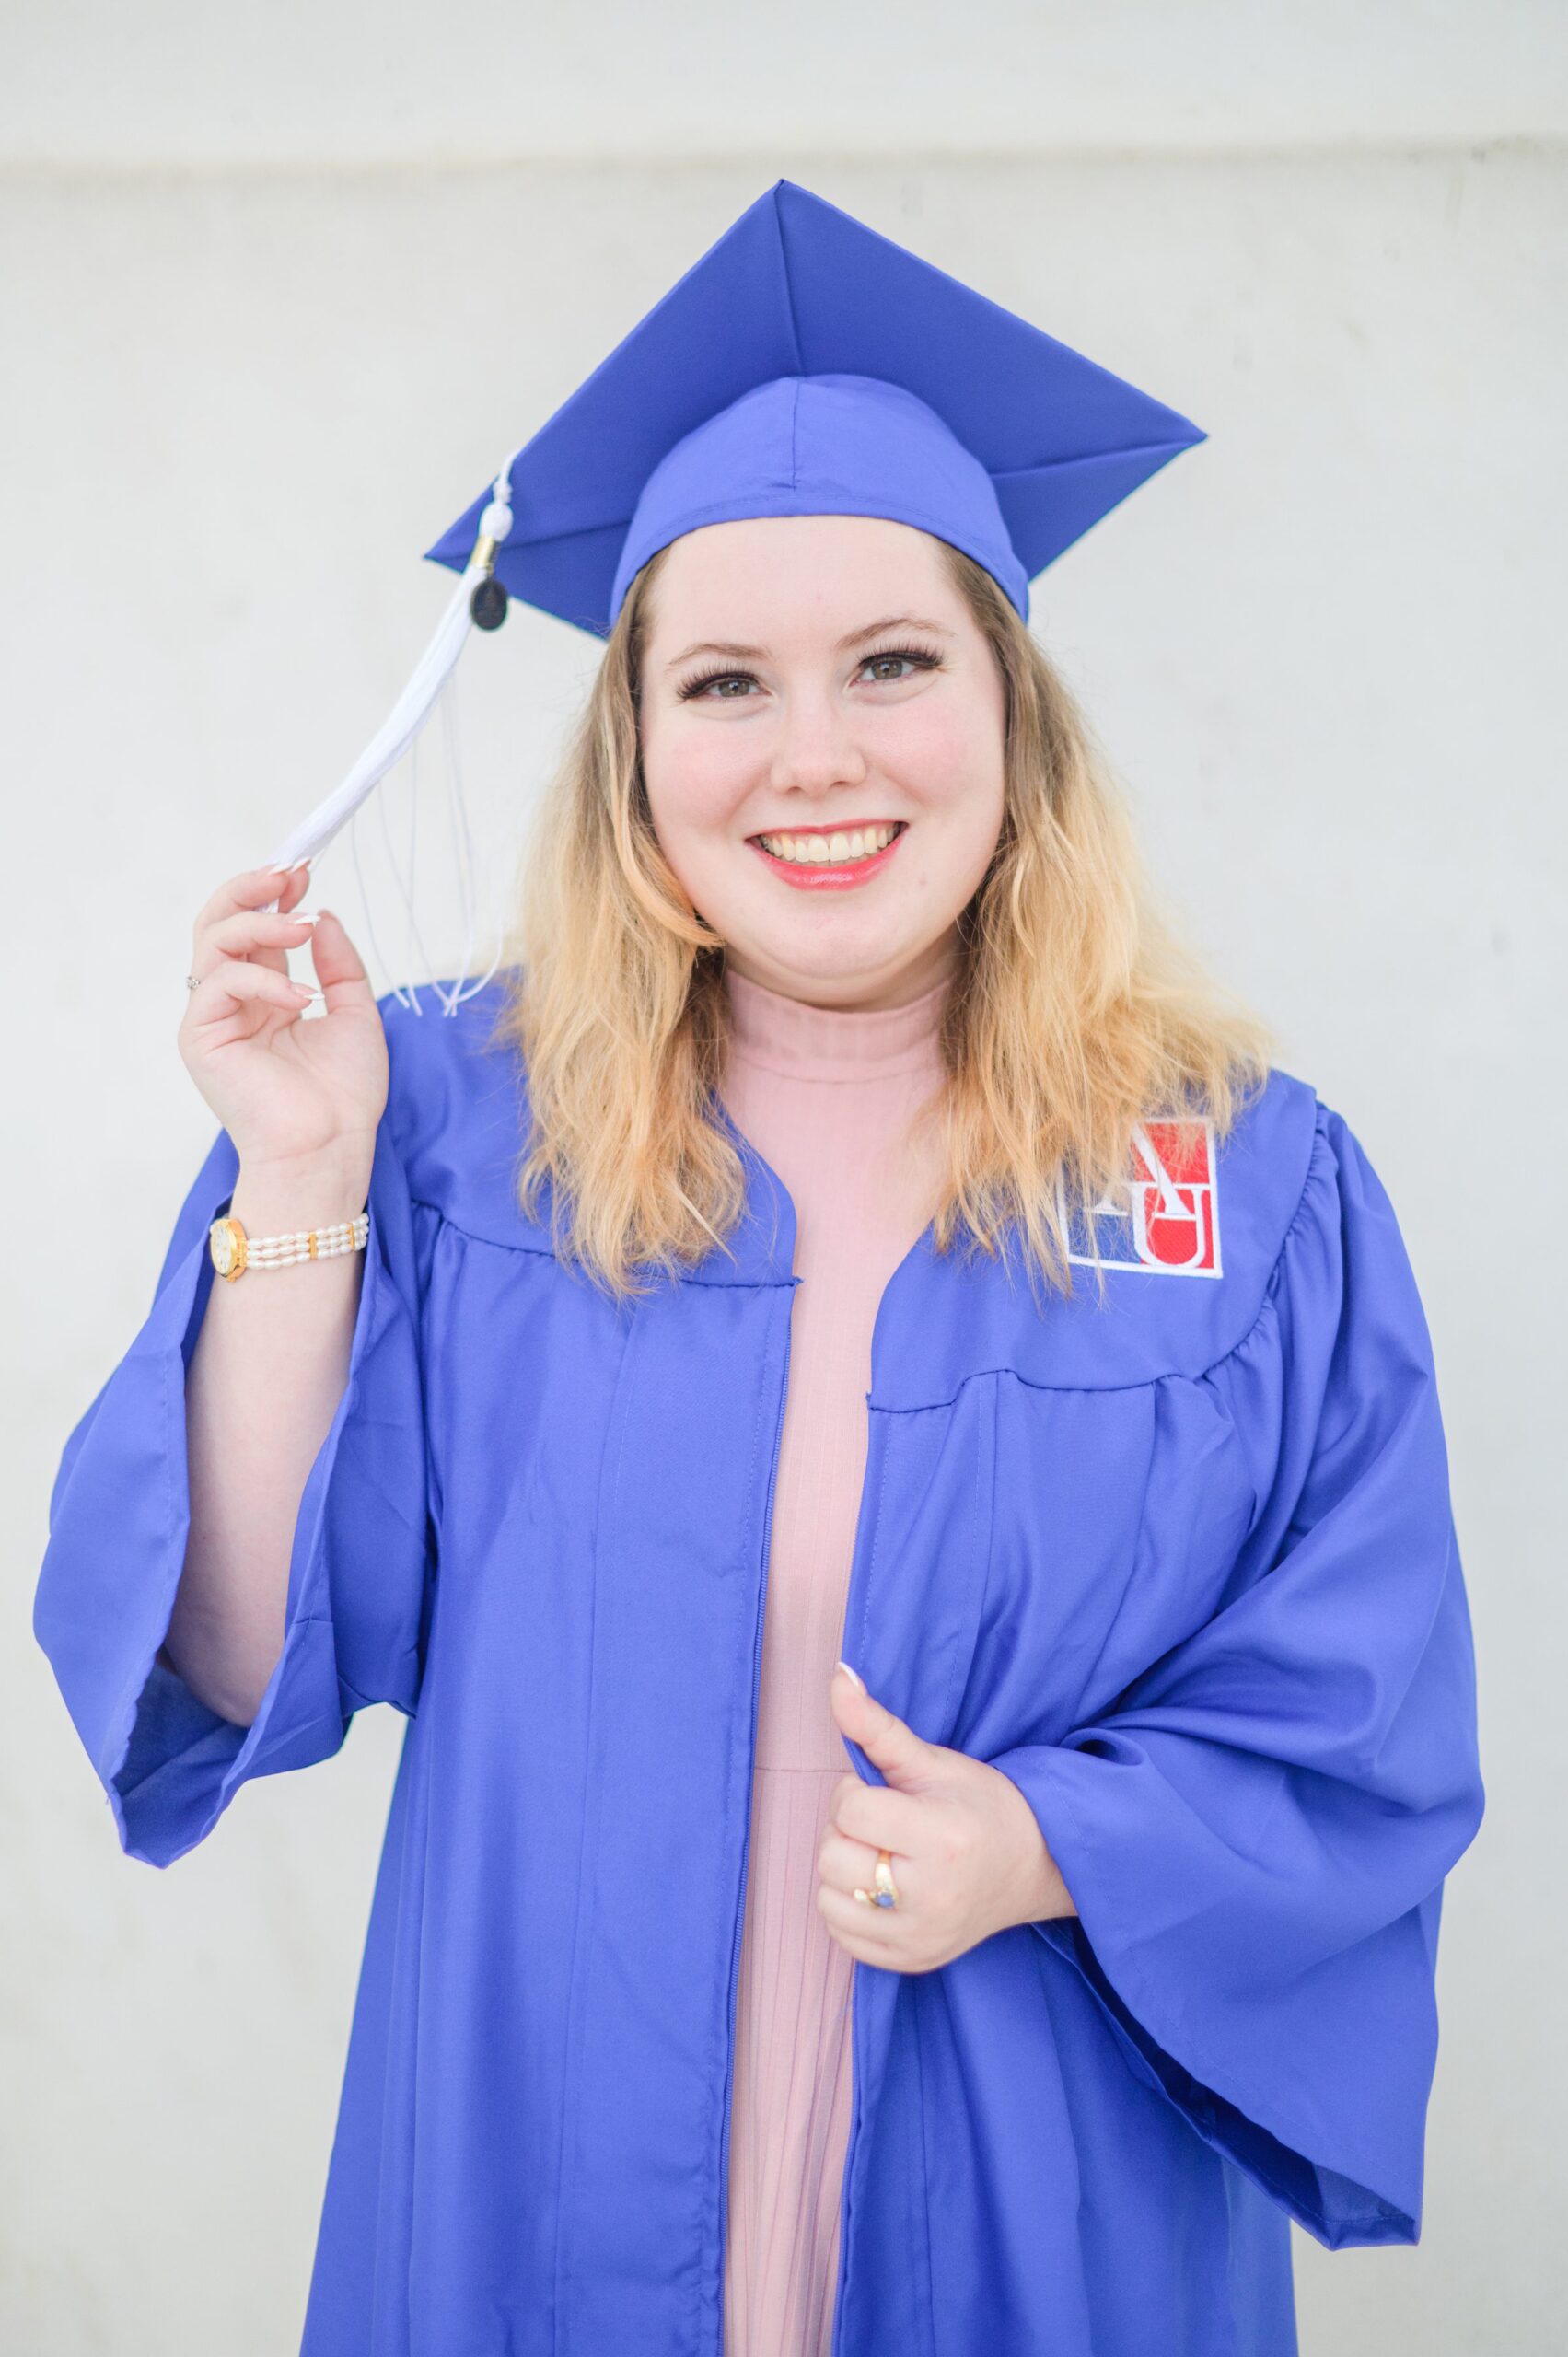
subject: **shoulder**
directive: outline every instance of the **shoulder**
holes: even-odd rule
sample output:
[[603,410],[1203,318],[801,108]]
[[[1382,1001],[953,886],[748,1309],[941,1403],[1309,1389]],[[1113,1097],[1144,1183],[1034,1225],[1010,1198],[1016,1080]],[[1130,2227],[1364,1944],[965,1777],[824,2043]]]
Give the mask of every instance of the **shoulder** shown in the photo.
[[421,1120],[455,1092],[464,1095],[493,1086],[508,1058],[495,1033],[507,1004],[509,978],[500,973],[458,1001],[459,983],[447,978],[383,993],[377,1002],[387,1043],[389,1067],[389,1109],[402,1146]]
[[1255,1315],[1321,1159],[1326,1109],[1312,1084],[1276,1065],[1243,1109],[1226,1135],[1213,1144],[1210,1153],[1217,1223],[1224,1222],[1219,1256],[1234,1280],[1237,1310]]
[[1240,1225],[1249,1289],[1260,1294],[1281,1274],[1295,1240],[1340,1238],[1373,1210],[1392,1228],[1396,1225],[1393,1208],[1360,1138],[1347,1118],[1312,1086],[1276,1067],[1218,1153],[1216,1167],[1232,1202],[1232,1228]]
[[[1392,1213],[1353,1130],[1310,1083],[1277,1065],[1250,1097],[1223,1138],[1205,1121],[1147,1121],[1140,1132],[1134,1167],[1123,1190],[1098,1208],[1093,1225],[1109,1293],[1125,1312],[1121,1323],[1136,1330],[1148,1374],[1199,1374],[1234,1352],[1254,1330],[1271,1301],[1303,1265],[1316,1288],[1338,1267],[1344,1226],[1358,1203],[1376,1194],[1392,1224]],[[1091,1266],[1084,1294],[1097,1291]]]
[[1071,1301],[1025,1327],[1018,1371],[1045,1385],[1090,1388],[1132,1387],[1172,1376],[1199,1377],[1237,1350],[1254,1331],[1300,1248],[1313,1254],[1319,1239],[1337,1228],[1339,1168],[1350,1133],[1309,1083],[1276,1066],[1252,1093],[1223,1137],[1207,1120],[1148,1120],[1139,1127],[1129,1175],[1101,1197],[1091,1216],[1071,1222],[1074,1292]]
[[514,1176],[527,1132],[527,1070],[519,1051],[502,1028],[515,976],[505,970],[459,1000],[459,983],[447,978],[384,993],[377,1001],[389,1059],[386,1127],[405,1173],[411,1195],[471,1235],[514,1247],[549,1250],[548,1238],[518,1210]]

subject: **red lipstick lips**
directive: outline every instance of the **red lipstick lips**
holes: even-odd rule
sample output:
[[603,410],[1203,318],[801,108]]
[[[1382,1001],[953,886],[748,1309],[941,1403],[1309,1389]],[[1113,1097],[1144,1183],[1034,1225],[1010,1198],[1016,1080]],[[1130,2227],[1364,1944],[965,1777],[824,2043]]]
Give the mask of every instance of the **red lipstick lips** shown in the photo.
[[[773,872],[793,887],[805,890],[839,890],[854,888],[887,866],[908,830],[907,822],[896,822],[899,830],[882,851],[856,859],[831,865],[784,861],[772,853],[755,837],[748,839],[751,847]],[[779,830],[793,834],[824,830]]]

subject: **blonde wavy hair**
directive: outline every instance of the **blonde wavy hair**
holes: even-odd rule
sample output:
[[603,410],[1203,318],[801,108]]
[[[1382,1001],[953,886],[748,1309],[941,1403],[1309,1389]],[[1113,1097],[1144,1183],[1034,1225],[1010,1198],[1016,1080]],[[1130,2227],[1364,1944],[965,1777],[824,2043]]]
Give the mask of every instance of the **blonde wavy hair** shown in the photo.
[[[1069,1225],[1130,1170],[1134,1124],[1163,1116],[1204,1116],[1222,1138],[1269,1072],[1273,1036],[1256,1016],[1212,982],[1152,908],[1132,830],[1091,730],[1067,687],[990,574],[942,541],[948,572],[990,644],[1006,689],[1004,821],[990,868],[958,920],[962,949],[940,1029],[944,1081],[921,1116],[944,1132],[946,1178],[932,1220],[935,1248],[1003,1254],[1021,1241],[1031,1282],[1070,1295]],[[637,698],[662,551],[638,575],[611,631],[590,694],[525,846],[503,1004],[492,1041],[521,1051],[531,1121],[516,1178],[519,1207],[537,1221],[547,1192],[554,1247],[618,1301],[650,1291],[636,1275],[675,1276],[728,1241],[746,1206],[745,1167],[716,1110],[729,1029],[722,938],[702,920],[660,851],[641,772]]]

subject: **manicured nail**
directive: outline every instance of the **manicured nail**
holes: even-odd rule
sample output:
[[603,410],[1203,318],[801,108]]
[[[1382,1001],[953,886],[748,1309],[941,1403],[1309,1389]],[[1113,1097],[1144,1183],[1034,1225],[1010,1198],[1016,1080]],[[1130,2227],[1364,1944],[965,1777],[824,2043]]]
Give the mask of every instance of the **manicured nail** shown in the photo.
[[315,923],[319,912],[302,908],[298,908],[286,912],[285,922],[301,922],[310,925]]
[[846,1662],[841,1659],[837,1666],[842,1668],[863,1693],[868,1692],[865,1682],[854,1669]]

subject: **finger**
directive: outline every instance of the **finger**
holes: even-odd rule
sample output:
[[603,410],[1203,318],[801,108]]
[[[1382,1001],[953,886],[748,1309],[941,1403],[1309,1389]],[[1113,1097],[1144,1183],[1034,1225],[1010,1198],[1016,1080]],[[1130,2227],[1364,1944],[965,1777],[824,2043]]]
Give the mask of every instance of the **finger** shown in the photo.
[[918,1857],[932,1841],[931,1802],[926,1796],[902,1793],[887,1786],[872,1785],[856,1777],[830,1808],[830,1820],[841,1833],[876,1848],[885,1848]]
[[316,920],[314,912],[282,913],[246,909],[199,931],[191,971],[200,977],[223,957],[246,957],[278,972],[286,974],[286,950],[303,946]]
[[243,1007],[269,1006],[292,1018],[298,1016],[314,993],[307,987],[250,960],[223,959],[203,977],[190,997],[186,1019],[196,1028],[227,1019]]
[[829,1927],[863,1954],[866,1961],[889,1962],[898,1953],[903,1942],[891,1939],[877,1930],[877,1919],[888,1911],[867,1906],[835,1889],[819,1884],[817,1894],[817,1909]]
[[847,1895],[856,1885],[866,1886],[874,1874],[877,1852],[867,1844],[850,1840],[829,1826],[819,1840],[817,1856],[818,1879]]
[[[818,1851],[818,1872],[819,1881],[847,1896],[857,1887],[869,1888],[873,1886],[880,1847],[849,1840],[830,1829],[824,1836]],[[905,1897],[912,1881],[917,1888],[920,1881],[919,1863],[894,1850],[890,1854],[890,1870],[901,1900]]]
[[374,996],[366,968],[342,922],[332,911],[321,909],[310,935],[311,957],[328,1011],[360,1003],[374,1006]]
[[195,923],[196,932],[244,908],[261,909],[274,901],[282,908],[296,905],[310,878],[308,865],[283,874],[273,866],[260,866],[226,878],[198,912]]
[[839,1666],[830,1685],[830,1706],[840,1731],[853,1739],[887,1782],[900,1791],[919,1791],[941,1772],[942,1748],[929,1744],[906,1722],[855,1683],[847,1665]]

